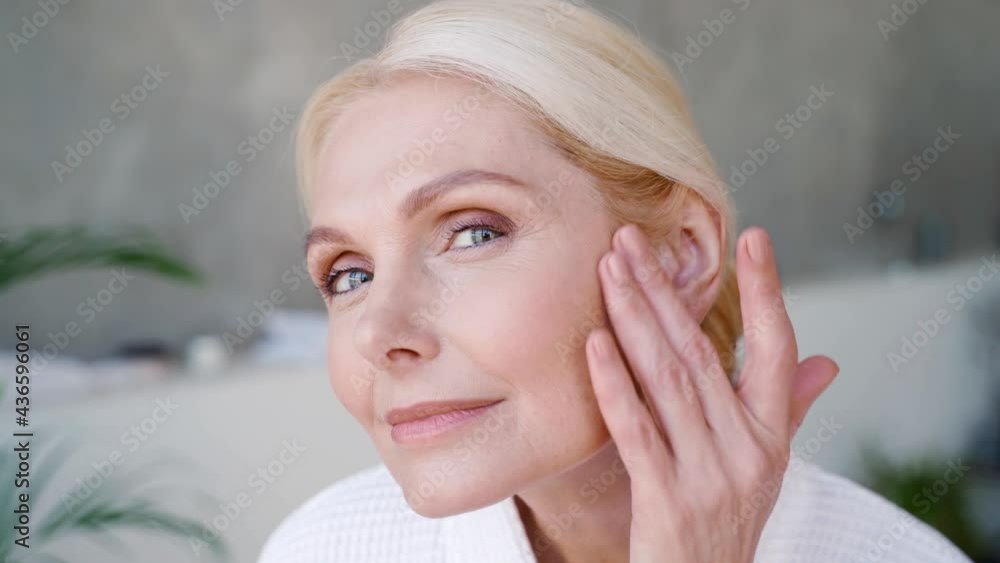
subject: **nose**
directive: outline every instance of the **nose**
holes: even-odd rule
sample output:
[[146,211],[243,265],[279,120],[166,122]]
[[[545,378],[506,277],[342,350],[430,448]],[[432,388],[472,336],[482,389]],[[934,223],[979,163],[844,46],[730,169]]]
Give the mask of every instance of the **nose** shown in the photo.
[[399,372],[434,358],[440,351],[439,341],[431,326],[421,314],[421,310],[427,305],[427,284],[416,276],[398,276],[394,279],[383,275],[373,278],[368,289],[364,311],[357,322],[354,335],[356,347],[366,360],[380,370],[391,372]]

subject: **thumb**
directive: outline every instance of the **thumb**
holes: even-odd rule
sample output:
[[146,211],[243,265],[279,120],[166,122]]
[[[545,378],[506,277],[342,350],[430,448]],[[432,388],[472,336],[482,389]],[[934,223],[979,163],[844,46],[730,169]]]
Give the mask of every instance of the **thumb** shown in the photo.
[[829,357],[821,355],[815,355],[807,358],[799,363],[793,383],[790,413],[790,425],[789,438],[792,438],[804,419],[809,409],[822,392],[830,385],[840,370],[839,366]]

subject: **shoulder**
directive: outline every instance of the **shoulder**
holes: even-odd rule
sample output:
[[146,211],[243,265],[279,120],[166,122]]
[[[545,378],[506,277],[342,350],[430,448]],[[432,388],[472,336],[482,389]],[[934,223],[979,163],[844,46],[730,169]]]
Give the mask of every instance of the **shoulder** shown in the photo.
[[333,561],[375,561],[402,560],[418,554],[431,555],[436,547],[440,521],[420,516],[408,506],[400,488],[383,463],[349,475],[323,489],[286,516],[270,535],[262,549],[258,563],[315,563]]
[[801,460],[793,460],[786,473],[775,508],[762,536],[758,553],[759,561],[793,560],[821,563],[838,561],[896,563],[933,563],[944,562],[971,563],[969,559],[939,532],[880,495],[851,480]]

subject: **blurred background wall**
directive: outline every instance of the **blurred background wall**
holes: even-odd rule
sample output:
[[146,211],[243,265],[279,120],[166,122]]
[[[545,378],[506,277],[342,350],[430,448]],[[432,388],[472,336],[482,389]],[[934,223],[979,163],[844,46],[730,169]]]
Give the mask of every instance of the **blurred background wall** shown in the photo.
[[[59,483],[70,487],[119,444],[120,433],[151,413],[157,397],[181,397],[181,407],[125,466],[152,463],[168,450],[202,465],[209,477],[189,478],[224,500],[245,489],[246,475],[274,460],[284,440],[300,439],[308,447],[301,459],[222,534],[236,545],[235,561],[252,561],[266,533],[291,509],[321,486],[378,459],[326,386],[322,362],[322,302],[314,289],[299,275],[305,226],[294,192],[290,128],[309,92],[322,81],[375,48],[388,26],[425,2],[404,0],[267,2],[248,0],[137,2],[62,0],[50,16],[38,0],[14,0],[0,6],[0,174],[0,243],[15,240],[34,226],[78,224],[112,230],[133,225],[146,227],[175,255],[202,273],[206,283],[196,287],[132,269],[108,303],[92,302],[117,281],[113,268],[76,270],[40,277],[0,292],[0,315],[5,323],[31,321],[36,348],[52,342],[60,351],[36,383],[39,416],[60,433],[74,427],[94,442],[97,453],[76,453],[81,469],[68,471]],[[977,278],[981,263],[1000,247],[1000,37],[1000,2],[993,0],[778,1],[774,0],[604,0],[591,3],[635,30],[669,62],[688,96],[698,125],[734,195],[742,226],[763,225],[774,238],[783,281],[803,296],[793,312],[803,354],[830,353],[844,368],[837,384],[821,399],[800,432],[799,448],[822,465],[861,479],[861,443],[872,438],[895,460],[915,459],[925,452],[957,457],[971,444],[983,451],[995,446],[998,426],[979,434],[997,408],[997,281]],[[268,319],[289,328],[282,355],[244,349],[240,369],[192,380],[183,366],[162,369],[125,362],[121,353],[150,348],[182,359],[198,336],[232,333],[274,289],[282,290],[284,307],[304,315]],[[889,358],[942,307],[957,319],[896,371]],[[976,277],[982,289],[960,313],[947,298],[954,287]],[[807,450],[825,421],[847,422],[833,445]],[[81,390],[69,392],[56,373],[72,373]],[[0,349],[14,349],[14,335],[0,329]],[[204,191],[210,180],[227,184],[216,195]],[[78,335],[63,336],[67,322],[79,324]],[[245,348],[269,331],[254,331]]]
[[[68,3],[27,42],[0,52],[3,74],[0,152],[0,228],[10,231],[38,223],[139,224],[149,227],[181,256],[209,274],[208,289],[179,286],[141,277],[68,345],[71,353],[89,357],[110,352],[130,339],[162,339],[179,348],[195,333],[228,331],[252,301],[281,283],[280,274],[300,261],[303,225],[294,193],[289,127],[275,133],[269,144],[242,144],[268,127],[274,110],[296,113],[312,88],[347,64],[347,56],[372,51],[385,28],[371,12],[410,12],[421,1],[242,2],[225,12],[214,2],[123,2],[94,0]],[[893,2],[779,2],[775,0],[648,1],[622,0],[599,3],[659,50],[679,73],[706,141],[731,185],[744,225],[761,224],[772,232],[783,273],[791,279],[836,277],[850,271],[882,271],[890,261],[916,257],[918,233],[927,232],[927,248],[943,244],[948,255],[981,252],[996,242],[1000,209],[998,157],[1000,78],[999,4],[994,0],[927,1],[896,30],[880,29],[879,20],[892,24]],[[48,278],[0,296],[0,306],[12,315],[55,325],[109,280],[103,271]],[[851,242],[843,229],[897,179],[907,184],[897,220],[884,217]],[[932,146],[940,128],[950,129],[960,138],[915,180],[902,166]],[[234,158],[242,170],[204,209],[185,216],[179,205],[194,206],[199,191]],[[75,146],[108,118],[115,128],[74,168],[57,174],[52,162],[67,163],[67,145]],[[41,9],[34,0],[0,6],[4,30],[20,33],[21,19]],[[769,137],[780,146],[740,187],[731,171],[762,151]],[[813,86],[833,93],[795,129],[785,117],[807,103]],[[148,73],[147,66],[162,73],[159,83],[131,108],[125,99]],[[319,297],[307,288],[289,295],[290,306],[318,307]]]

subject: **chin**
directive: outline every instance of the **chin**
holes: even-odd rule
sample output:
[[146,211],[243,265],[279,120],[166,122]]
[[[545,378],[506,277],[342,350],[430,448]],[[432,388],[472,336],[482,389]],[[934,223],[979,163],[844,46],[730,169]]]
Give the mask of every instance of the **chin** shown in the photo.
[[[448,436],[421,446],[404,447],[394,442],[387,432],[378,434],[377,447],[387,468],[401,488],[407,503],[417,514],[432,518],[446,517],[474,510],[500,502],[547,478],[563,474],[605,450],[610,438],[597,410],[574,412],[571,417],[562,416],[557,419],[524,417],[519,415],[514,403],[500,405],[491,415]],[[551,428],[560,428],[559,421],[568,419],[572,422],[564,427],[574,428],[569,433],[552,432]]]
[[506,481],[511,475],[500,475],[495,469],[499,465],[489,464],[494,470],[489,469],[476,461],[463,462],[447,461],[411,464],[401,468],[388,467],[402,490],[407,503],[416,513],[429,518],[440,518],[475,510],[499,502],[516,493],[516,487]]
[[387,430],[377,435],[377,448],[384,463],[402,490],[407,503],[414,511],[423,516],[436,518],[458,514],[493,504],[515,494],[521,484],[530,458],[518,449],[523,441],[513,404],[504,401],[483,418],[456,429],[451,433],[420,445],[403,446],[394,442]]

